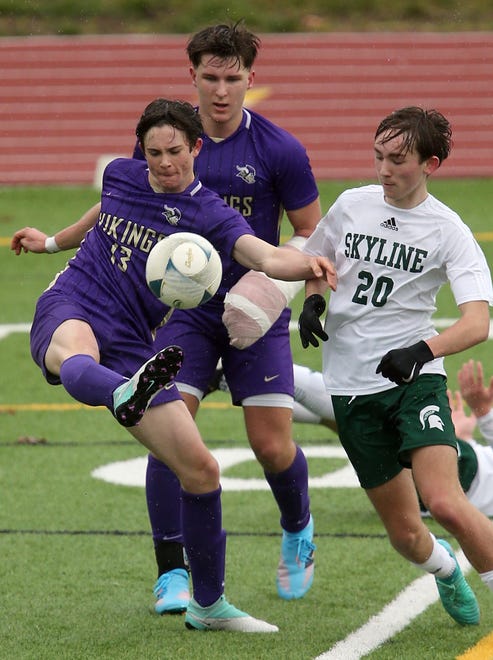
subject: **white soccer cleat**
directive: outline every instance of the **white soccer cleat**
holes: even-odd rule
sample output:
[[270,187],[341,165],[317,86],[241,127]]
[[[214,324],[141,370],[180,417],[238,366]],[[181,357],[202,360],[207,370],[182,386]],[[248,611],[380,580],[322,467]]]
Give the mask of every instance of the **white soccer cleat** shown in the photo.
[[188,607],[185,619],[185,623],[186,627],[192,630],[218,630],[234,632],[255,633],[269,633],[278,632],[278,627],[253,617],[231,605],[223,594],[216,602],[207,607],[202,607],[192,598]]

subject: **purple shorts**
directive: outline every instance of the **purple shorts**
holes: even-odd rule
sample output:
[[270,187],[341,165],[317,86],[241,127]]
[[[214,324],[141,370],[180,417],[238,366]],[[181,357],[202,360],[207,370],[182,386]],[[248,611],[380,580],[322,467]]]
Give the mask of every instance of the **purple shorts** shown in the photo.
[[177,343],[184,349],[184,362],[176,380],[206,392],[215,372],[218,361],[220,357],[234,405],[241,405],[242,400],[248,397],[266,394],[281,394],[294,395],[293,371],[289,329],[290,309],[284,310],[281,316],[264,337],[245,350],[240,350],[230,346],[228,334],[219,314],[208,312],[208,305],[185,311],[175,310],[167,324],[158,330],[155,346],[156,351],[169,344],[172,337],[177,337]]
[[[121,315],[116,314],[109,316],[105,310],[93,309],[83,302],[74,300],[59,291],[48,290],[42,294],[38,301],[32,325],[30,339],[32,357],[41,370],[48,383],[55,385],[61,384],[60,378],[46,370],[44,358],[54,332],[60,324],[69,319],[76,319],[87,322],[91,327],[96,338],[100,353],[100,364],[126,377],[130,377],[151,357],[156,353],[151,332],[139,332],[129,317],[122,323]],[[181,398],[176,386],[169,389],[164,389],[154,397],[152,406]]]

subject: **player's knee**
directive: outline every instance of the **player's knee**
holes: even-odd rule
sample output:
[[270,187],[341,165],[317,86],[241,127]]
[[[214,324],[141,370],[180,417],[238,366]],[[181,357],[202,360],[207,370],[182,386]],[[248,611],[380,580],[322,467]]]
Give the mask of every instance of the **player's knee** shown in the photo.
[[295,456],[296,450],[294,443],[288,443],[275,438],[264,438],[252,444],[252,448],[258,461],[267,472],[280,472],[289,468]]
[[415,529],[406,525],[401,524],[389,533],[389,538],[392,546],[397,552],[405,557],[413,556],[414,550],[418,545],[420,537],[420,533],[418,529]]
[[438,495],[431,498],[428,503],[428,509],[432,517],[441,525],[446,529],[450,531],[456,529],[461,523],[462,515],[460,511],[460,506],[450,498]]
[[220,481],[220,472],[219,465],[211,453],[210,455],[197,462],[184,471],[180,476],[181,486],[187,491],[193,493],[203,493],[215,490],[219,487]]

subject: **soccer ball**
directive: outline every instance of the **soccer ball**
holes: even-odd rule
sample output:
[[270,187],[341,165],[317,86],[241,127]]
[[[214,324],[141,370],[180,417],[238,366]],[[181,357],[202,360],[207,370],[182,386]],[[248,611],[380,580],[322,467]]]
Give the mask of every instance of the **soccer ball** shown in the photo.
[[148,256],[146,266],[146,280],[151,291],[165,304],[175,308],[186,309],[197,307],[211,299],[217,291],[222,278],[222,263],[218,253],[210,242],[202,236],[188,232],[178,232],[162,239],[152,248]]

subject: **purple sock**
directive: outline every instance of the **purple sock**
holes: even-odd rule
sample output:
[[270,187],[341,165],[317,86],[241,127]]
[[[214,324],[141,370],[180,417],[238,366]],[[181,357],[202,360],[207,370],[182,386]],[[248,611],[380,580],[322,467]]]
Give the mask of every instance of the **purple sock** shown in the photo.
[[182,525],[185,549],[188,557],[192,578],[194,599],[203,607],[209,606],[220,598],[224,590],[226,534],[222,527],[221,488],[208,493],[196,495],[182,491]]
[[112,394],[116,387],[126,380],[119,374],[99,364],[90,355],[79,354],[67,358],[62,364],[60,370],[60,379],[67,392],[75,399],[90,406],[106,406],[112,410],[113,400]]
[[270,486],[281,513],[281,527],[288,532],[298,532],[305,528],[310,518],[308,487],[308,468],[306,458],[298,445],[294,461],[288,469],[279,473],[271,473],[265,472],[265,477]]
[[160,541],[174,541],[183,543],[181,527],[181,487],[178,478],[166,465],[157,459],[149,453],[146,474],[146,495],[148,511],[155,546]]

